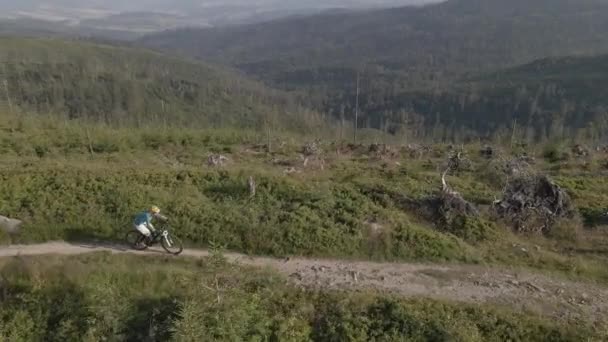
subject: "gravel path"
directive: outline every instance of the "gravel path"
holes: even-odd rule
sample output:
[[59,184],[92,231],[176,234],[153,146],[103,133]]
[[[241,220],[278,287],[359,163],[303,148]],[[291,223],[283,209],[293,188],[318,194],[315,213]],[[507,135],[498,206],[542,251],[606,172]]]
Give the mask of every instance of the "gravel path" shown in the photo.
[[[444,264],[381,263],[297,258],[280,259],[264,257],[252,257],[235,253],[224,253],[225,257],[232,262],[250,266],[271,268],[287,276],[295,285],[310,288],[345,290],[351,291],[366,290],[397,294],[407,297],[422,297],[474,303],[484,303],[504,305],[516,310],[529,310],[558,319],[583,319],[593,322],[600,323],[608,321],[608,288],[584,282],[575,282],[529,272],[496,267]],[[11,257],[21,255],[37,255],[52,254],[73,255],[103,251],[114,253],[130,253],[156,255],[164,252],[155,248],[140,253],[121,245],[107,244],[83,244],[60,242],[52,242],[35,245],[16,245],[0,248],[0,257]],[[204,250],[185,249],[182,256],[195,257],[204,257],[210,254]]]

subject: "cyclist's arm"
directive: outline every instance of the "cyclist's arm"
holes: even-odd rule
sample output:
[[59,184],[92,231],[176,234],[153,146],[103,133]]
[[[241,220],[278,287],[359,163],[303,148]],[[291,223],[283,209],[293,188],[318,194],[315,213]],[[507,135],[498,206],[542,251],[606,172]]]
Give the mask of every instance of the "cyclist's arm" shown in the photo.
[[150,219],[148,219],[147,223],[147,227],[153,232],[155,232],[155,228],[154,227],[152,224]]
[[167,222],[168,220],[168,218],[160,214],[156,214],[155,217],[158,220],[163,222]]

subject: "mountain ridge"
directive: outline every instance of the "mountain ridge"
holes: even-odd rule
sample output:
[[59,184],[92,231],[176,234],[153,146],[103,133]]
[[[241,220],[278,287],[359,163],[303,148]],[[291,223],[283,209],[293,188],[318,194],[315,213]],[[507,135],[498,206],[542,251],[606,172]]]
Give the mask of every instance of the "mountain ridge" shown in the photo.
[[[484,74],[550,57],[608,54],[608,0],[517,0],[506,3],[498,0],[451,0],[446,2],[415,8],[407,7],[342,14],[326,14],[236,27],[203,29],[182,29],[146,36],[137,42],[154,49],[174,51],[200,59],[230,65],[271,86],[307,94],[314,107],[330,113],[336,118],[354,119],[357,75],[361,78],[360,97],[361,125],[383,129],[385,112],[389,112],[393,123],[398,113],[411,107],[401,101],[403,94],[423,93],[429,102],[425,110],[418,111],[428,126],[434,126],[438,115],[443,117],[441,124],[452,125],[452,116],[433,109],[438,97],[431,94],[452,93],[452,86],[475,74]],[[499,129],[492,123],[492,129]]]

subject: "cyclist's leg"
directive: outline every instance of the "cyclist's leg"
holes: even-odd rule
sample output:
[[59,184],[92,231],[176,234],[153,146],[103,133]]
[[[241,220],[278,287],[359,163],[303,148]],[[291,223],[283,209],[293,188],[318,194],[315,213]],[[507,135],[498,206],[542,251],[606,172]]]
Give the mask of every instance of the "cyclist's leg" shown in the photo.
[[147,226],[143,224],[141,225],[136,225],[135,228],[138,231],[143,235],[147,237],[151,235],[151,234],[150,230],[146,227]]
[[141,233],[141,236],[137,243],[140,243],[144,241],[149,241],[151,234],[150,230],[145,225],[141,224],[143,225],[135,225],[134,228]]

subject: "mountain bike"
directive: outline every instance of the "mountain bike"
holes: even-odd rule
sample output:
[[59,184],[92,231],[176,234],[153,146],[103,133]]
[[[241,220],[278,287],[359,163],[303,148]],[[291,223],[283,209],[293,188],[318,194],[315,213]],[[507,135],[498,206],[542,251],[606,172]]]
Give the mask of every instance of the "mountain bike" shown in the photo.
[[183,250],[183,245],[180,239],[170,233],[170,230],[168,226],[161,226],[153,233],[148,238],[135,229],[130,230],[126,235],[125,239],[128,245],[138,251],[144,250],[156,244],[160,243],[164,250],[169,253],[175,255],[179,255]]

